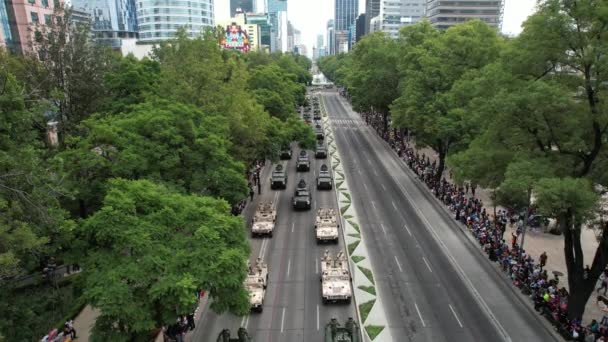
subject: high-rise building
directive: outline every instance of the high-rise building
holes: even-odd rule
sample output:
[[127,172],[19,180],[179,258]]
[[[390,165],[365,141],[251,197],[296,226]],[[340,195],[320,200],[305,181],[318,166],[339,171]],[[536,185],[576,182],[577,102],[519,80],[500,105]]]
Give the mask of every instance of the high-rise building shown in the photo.
[[334,20],[330,19],[327,24],[327,38],[326,53],[329,55],[334,55],[336,51],[335,48],[335,33]]
[[3,7],[0,7],[0,11],[4,10],[6,14],[0,13],[5,19],[1,20],[2,26],[2,30],[4,33],[6,19],[8,19],[8,31],[3,35],[11,40],[6,40],[8,47],[18,53],[24,53],[35,52],[35,46],[34,37],[36,33],[44,30],[44,26],[51,25],[56,18],[55,7],[58,5],[63,6],[64,1],[44,0],[18,0],[13,1],[6,1]]
[[269,17],[267,14],[257,13],[255,14],[246,14],[246,20],[248,24],[254,24],[258,26],[260,33],[259,32],[260,40],[260,51],[270,51],[271,41],[271,25]]
[[420,21],[425,16],[425,7],[427,0],[381,0],[381,6],[379,14],[376,19],[373,26],[369,31],[383,31],[392,38],[397,38],[399,35],[399,31],[403,26],[412,24]]
[[365,13],[363,13],[358,16],[356,20],[356,25],[355,42],[356,42],[360,41],[362,37],[366,34],[366,24],[367,22]]
[[461,0],[451,1],[427,0],[426,9],[426,14],[431,24],[439,28],[445,29],[449,27],[466,21],[472,19],[479,19],[485,22],[490,26],[499,28],[501,23],[501,15],[504,4],[503,0],[481,0],[471,1]]
[[235,17],[238,8],[239,9],[240,8],[242,12],[247,13],[253,12],[254,10],[253,4],[253,0],[230,0],[230,13],[231,17]]
[[365,33],[363,34],[367,34],[372,31],[371,30],[371,20],[380,14],[380,6],[381,0],[366,0],[366,8],[365,12],[366,16]]
[[290,21],[288,21],[287,32],[287,51],[292,52],[294,51],[295,43],[295,29]]
[[121,47],[123,39],[135,39],[138,35],[138,31],[137,14],[135,0],[72,0],[72,5],[75,10],[80,10],[89,13],[92,33],[98,43],[117,49]]
[[271,24],[271,52],[281,51],[286,52],[287,50],[288,35],[287,28],[287,0],[267,0],[266,5],[267,12],[269,16]]
[[[358,0],[335,0],[335,11],[334,15],[335,25],[335,37],[336,51],[346,43],[347,49],[350,48],[349,31],[354,24],[358,14]],[[343,51],[342,47],[339,51]]]
[[11,32],[9,24],[8,12],[7,11],[6,4],[4,1],[0,0],[0,47],[7,47],[12,45]]
[[316,48],[319,49],[320,49],[324,47],[324,36],[322,34],[318,34],[316,38]]
[[174,38],[177,31],[182,28],[185,28],[188,36],[193,37],[199,36],[205,29],[214,27],[214,0],[191,0],[187,1],[175,0],[144,0],[137,2],[137,17],[139,32],[139,41],[145,43],[151,43]]

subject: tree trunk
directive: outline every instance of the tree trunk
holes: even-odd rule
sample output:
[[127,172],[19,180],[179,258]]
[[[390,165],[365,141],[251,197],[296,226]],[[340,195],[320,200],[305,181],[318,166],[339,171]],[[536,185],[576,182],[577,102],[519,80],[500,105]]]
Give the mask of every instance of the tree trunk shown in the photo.
[[439,144],[440,148],[438,149],[439,163],[437,169],[437,171],[435,176],[437,181],[441,181],[441,179],[443,172],[445,168],[445,161],[447,154],[447,147],[443,147],[443,145]]
[[383,134],[387,133],[388,131],[388,113],[385,111],[382,112],[383,120]]
[[568,275],[569,292],[568,305],[568,317],[571,319],[579,319],[583,316],[586,304],[590,297],[593,293],[598,280],[608,263],[608,242],[606,238],[608,237],[608,223],[602,229],[601,239],[596,251],[587,280],[584,277],[584,257],[580,240],[581,230],[581,226],[577,224],[573,223],[573,217],[570,210],[567,213],[560,215],[560,223],[561,229],[564,235],[564,250]]

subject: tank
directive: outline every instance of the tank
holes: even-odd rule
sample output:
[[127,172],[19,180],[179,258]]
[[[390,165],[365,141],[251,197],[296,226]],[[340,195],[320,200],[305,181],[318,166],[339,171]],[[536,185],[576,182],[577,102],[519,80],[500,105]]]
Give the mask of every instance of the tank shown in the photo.
[[350,303],[352,296],[351,277],[346,257],[343,251],[341,251],[334,257],[326,250],[322,259],[321,274],[321,282],[322,300],[324,304],[330,303],[341,302]]
[[267,264],[263,263],[261,259],[257,258],[255,267],[253,267],[248,263],[248,273],[245,282],[245,287],[249,294],[250,302],[252,311],[262,312],[263,308],[264,300],[268,279],[268,268]]
[[259,204],[254,215],[252,219],[252,223],[251,230],[252,236],[256,236],[265,235],[272,237],[273,232],[276,221],[276,211],[273,202],[265,201]]
[[317,213],[315,224],[315,232],[317,243],[328,242],[338,243],[339,235],[339,225],[336,212],[333,208],[318,208]]
[[343,328],[336,318],[332,318],[329,323],[325,327],[325,342],[360,342],[360,330],[359,326],[352,317],[349,317]]
[[240,329],[239,327],[237,334],[238,338],[231,338],[230,330],[226,329],[222,330],[218,336],[217,340],[215,341],[220,342],[253,342],[253,340],[249,335],[246,329],[242,327]]

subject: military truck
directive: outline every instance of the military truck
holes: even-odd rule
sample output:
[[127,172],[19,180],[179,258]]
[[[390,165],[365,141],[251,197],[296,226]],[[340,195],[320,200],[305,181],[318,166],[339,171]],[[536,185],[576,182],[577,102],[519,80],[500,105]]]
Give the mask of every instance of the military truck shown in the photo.
[[293,208],[297,210],[300,209],[304,209],[308,210],[311,209],[311,195],[307,184],[304,179],[301,179],[297,186],[292,199],[293,204]]
[[333,180],[331,174],[327,165],[323,164],[320,169],[319,174],[317,178],[317,189],[320,190],[331,190],[333,187]]
[[318,141],[319,140],[323,140],[324,138],[324,132],[322,126],[319,124],[318,123],[315,127],[315,133]]
[[341,302],[350,303],[352,296],[351,278],[346,257],[343,251],[338,252],[335,258],[330,255],[329,251],[326,250],[322,259],[321,276],[322,301],[325,304],[332,302]]
[[308,155],[308,154],[305,150],[301,150],[300,155],[299,154],[296,166],[297,171],[309,171],[310,169],[310,161]]
[[276,210],[272,202],[264,201],[259,204],[254,215],[252,219],[252,223],[251,230],[252,237],[263,235],[267,235],[272,238],[274,228],[276,221]]
[[287,160],[291,159],[292,155],[292,152],[291,147],[287,146],[281,149],[280,155],[280,159],[283,160]]
[[319,159],[323,159],[327,158],[327,147],[322,143],[319,144],[318,143],[315,149],[315,158]]
[[316,239],[318,243],[327,242],[332,242],[337,244],[339,237],[339,224],[335,209],[330,208],[318,208],[317,213],[314,229],[315,228]]
[[321,120],[321,112],[319,108],[315,108],[314,111],[313,119],[316,120]]
[[262,312],[263,310],[264,298],[268,281],[268,268],[267,264],[262,262],[261,258],[257,258],[255,267],[252,267],[248,261],[248,273],[245,282],[245,287],[249,294],[250,303],[252,311]]
[[238,338],[231,338],[230,330],[226,329],[222,330],[218,336],[216,342],[250,342],[254,341],[252,339],[245,328],[242,327],[238,329],[238,333],[237,334]]
[[270,181],[270,185],[271,189],[280,189],[278,188],[286,189],[287,185],[288,176],[283,167],[283,165],[279,164],[277,164],[271,175]]
[[343,328],[340,324],[336,318],[332,318],[329,323],[325,327],[325,342],[360,342],[360,329],[358,325],[351,316],[349,318]]

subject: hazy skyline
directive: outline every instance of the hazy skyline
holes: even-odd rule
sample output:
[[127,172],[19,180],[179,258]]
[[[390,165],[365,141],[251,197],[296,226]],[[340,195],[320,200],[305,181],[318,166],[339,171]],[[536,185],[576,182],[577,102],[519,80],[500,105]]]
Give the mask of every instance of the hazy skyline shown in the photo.
[[[326,25],[328,20],[333,18],[334,13],[334,0],[288,0],[288,17],[294,26],[302,32],[302,43],[306,45],[311,56],[312,48],[315,44],[317,34],[323,34],[326,40]],[[518,35],[521,31],[521,24],[533,11],[537,0],[506,0],[502,32],[511,35]],[[230,15],[230,0],[215,0],[215,12],[216,20],[222,20],[229,19]],[[365,0],[359,0],[359,13],[365,13]]]

